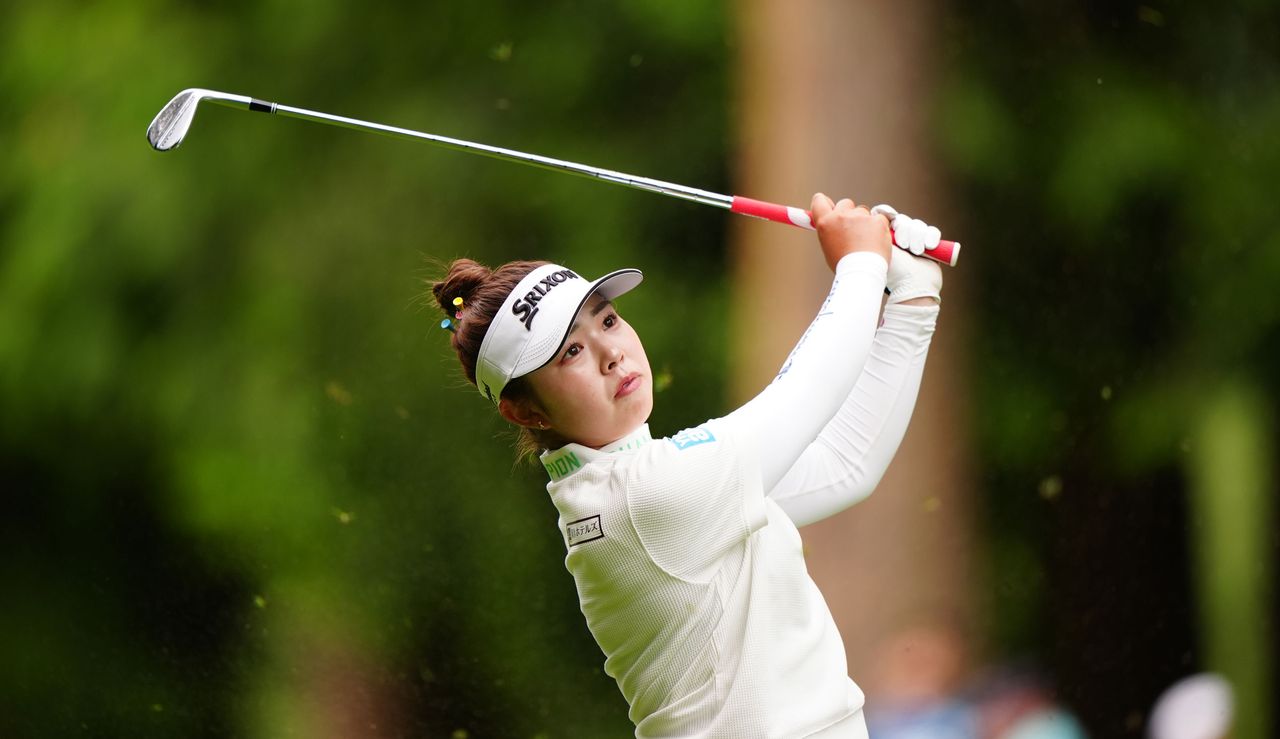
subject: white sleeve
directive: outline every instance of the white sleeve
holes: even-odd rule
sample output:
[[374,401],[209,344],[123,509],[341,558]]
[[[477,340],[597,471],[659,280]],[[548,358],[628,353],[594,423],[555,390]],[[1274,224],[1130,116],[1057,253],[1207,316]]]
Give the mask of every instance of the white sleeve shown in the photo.
[[831,290],[817,315],[798,342],[772,383],[758,395],[728,416],[706,423],[709,430],[723,428],[727,435],[739,440],[745,453],[758,464],[763,490],[771,490],[825,427],[850,392],[868,356],[875,334],[888,266],[883,258],[874,253],[857,252],[844,256],[837,265]]
[[789,515],[797,527],[821,520],[866,498],[878,484],[898,448],[910,420],[939,311],[937,306],[890,305],[885,308],[883,326],[878,330],[868,360],[853,389],[833,419],[776,486],[768,493]]

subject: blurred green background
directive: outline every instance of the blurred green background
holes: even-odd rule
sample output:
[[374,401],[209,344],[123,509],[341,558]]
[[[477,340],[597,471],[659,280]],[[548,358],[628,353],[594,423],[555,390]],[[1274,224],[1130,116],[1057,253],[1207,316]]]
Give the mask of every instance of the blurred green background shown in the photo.
[[[629,735],[626,707],[581,619],[542,471],[510,461],[512,436],[459,374],[421,285],[448,259],[551,258],[591,275],[634,263],[657,288],[629,293],[621,309],[640,327],[655,369],[671,374],[651,424],[661,434],[724,412],[729,279],[724,212],[412,143],[205,106],[180,151],[157,155],[144,142],[145,124],[181,88],[203,86],[732,192],[736,5],[723,2],[382,3],[122,1],[5,4],[0,23],[0,482],[6,491],[0,529],[0,736],[327,736],[580,737]],[[1164,685],[1199,668],[1231,674],[1247,712],[1237,736],[1269,736],[1265,707],[1274,698],[1277,424],[1280,375],[1280,224],[1272,180],[1280,164],[1280,8],[1239,0],[1227,8],[1209,3],[961,3],[929,9],[942,37],[935,144],[965,224],[970,424],[987,562],[997,603],[987,625],[994,656],[1033,660],[1095,736],[1141,736],[1142,714]]]

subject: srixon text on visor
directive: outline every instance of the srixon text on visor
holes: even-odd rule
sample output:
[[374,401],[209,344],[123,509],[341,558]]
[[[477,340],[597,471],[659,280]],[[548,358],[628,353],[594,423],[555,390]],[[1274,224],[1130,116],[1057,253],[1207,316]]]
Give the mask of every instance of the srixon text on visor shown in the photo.
[[512,311],[524,325],[527,331],[531,331],[532,322],[539,310],[536,304],[556,286],[570,279],[581,279],[577,274],[567,268],[553,273],[541,279],[539,283],[523,297],[516,300],[512,306]]

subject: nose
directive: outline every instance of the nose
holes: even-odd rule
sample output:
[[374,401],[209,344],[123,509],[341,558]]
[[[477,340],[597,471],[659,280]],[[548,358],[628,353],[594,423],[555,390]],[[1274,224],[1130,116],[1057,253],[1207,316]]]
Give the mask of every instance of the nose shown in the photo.
[[623,359],[623,354],[620,348],[615,344],[611,343],[604,347],[602,354],[602,370],[607,373],[613,371]]

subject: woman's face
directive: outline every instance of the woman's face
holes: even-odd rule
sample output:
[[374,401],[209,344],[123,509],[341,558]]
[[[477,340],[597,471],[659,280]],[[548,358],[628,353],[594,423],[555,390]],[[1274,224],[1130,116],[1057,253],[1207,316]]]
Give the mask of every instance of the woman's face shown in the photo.
[[620,318],[612,304],[594,294],[579,313],[573,327],[556,357],[548,364],[527,376],[537,400],[535,411],[542,415],[550,429],[566,440],[597,448],[625,436],[647,420],[653,407],[651,370],[640,339],[631,326]]

